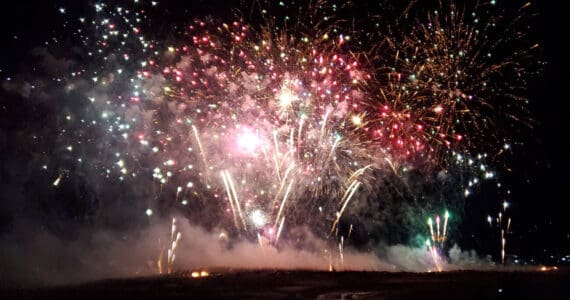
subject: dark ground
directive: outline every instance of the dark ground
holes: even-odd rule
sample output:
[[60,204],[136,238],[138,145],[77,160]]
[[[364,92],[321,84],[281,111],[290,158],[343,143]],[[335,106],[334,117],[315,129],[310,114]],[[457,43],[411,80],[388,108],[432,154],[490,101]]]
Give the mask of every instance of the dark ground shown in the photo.
[[373,272],[322,272],[300,271],[255,271],[216,273],[204,278],[195,279],[185,275],[105,280],[70,286],[29,289],[10,289],[0,290],[0,299],[97,299],[101,300],[114,299],[190,299],[441,299],[570,299],[570,269],[543,272],[488,272],[468,271],[437,273],[395,273]]

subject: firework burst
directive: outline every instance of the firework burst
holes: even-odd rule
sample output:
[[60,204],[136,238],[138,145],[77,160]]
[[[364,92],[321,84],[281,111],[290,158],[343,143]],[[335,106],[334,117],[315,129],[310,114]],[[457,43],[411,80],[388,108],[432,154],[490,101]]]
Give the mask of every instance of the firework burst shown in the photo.
[[[144,199],[141,210],[151,212],[160,205],[184,211],[190,218],[209,227],[232,228],[230,234],[277,243],[285,235],[288,226],[306,225],[328,236],[338,234],[342,219],[360,199],[361,191],[369,188],[381,174],[391,173],[402,180],[402,170],[415,169],[427,178],[435,174],[466,173],[471,177],[475,165],[490,178],[494,176],[479,159],[469,159],[470,154],[496,145],[488,141],[506,140],[496,127],[502,118],[526,123],[525,116],[514,106],[527,103],[521,93],[528,74],[525,57],[534,47],[519,47],[512,54],[500,49],[504,45],[525,39],[521,34],[495,33],[515,25],[507,25],[486,6],[457,6],[451,2],[440,3],[437,9],[426,13],[418,6],[410,5],[403,16],[387,23],[398,25],[381,34],[365,34],[351,22],[335,16],[342,6],[324,1],[312,1],[305,8],[293,7],[297,14],[279,20],[263,7],[259,10],[263,20],[252,25],[240,13],[230,20],[210,17],[188,18],[173,25],[167,34],[154,27],[153,7],[158,3],[121,5],[105,3],[96,3],[94,20],[78,19],[81,29],[72,34],[81,40],[82,54],[89,65],[74,65],[71,74],[62,78],[66,94],[81,93],[88,107],[62,114],[63,129],[58,132],[58,148],[65,159],[50,183],[57,189],[73,174],[75,158],[87,173],[104,177],[107,185],[129,186],[132,197]],[[468,196],[481,174],[466,185],[456,187]],[[345,248],[341,234],[339,251]]]
[[[416,3],[412,2],[399,22],[400,26],[383,41],[383,74],[379,78],[383,83],[379,89],[381,96],[377,107],[377,138],[406,156],[416,152],[424,159],[443,161],[450,157],[445,154],[449,149],[484,150],[499,151],[495,148],[483,147],[480,141],[505,140],[510,133],[499,130],[499,124],[510,126],[507,122],[529,124],[526,111],[527,98],[523,97],[527,81],[532,74],[529,68],[529,56],[538,45],[522,43],[526,34],[521,29],[530,4],[526,4],[519,10],[520,14],[512,21],[506,21],[502,14],[492,13],[496,10],[494,3],[471,5],[457,5],[452,2],[440,2],[433,11],[417,13]],[[504,50],[514,46],[517,51],[509,52]]]

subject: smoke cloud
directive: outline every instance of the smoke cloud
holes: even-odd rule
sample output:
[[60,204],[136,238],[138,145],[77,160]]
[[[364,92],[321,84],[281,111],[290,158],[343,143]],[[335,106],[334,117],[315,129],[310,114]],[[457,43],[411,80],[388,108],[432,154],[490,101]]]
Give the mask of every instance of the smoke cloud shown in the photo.
[[[126,232],[82,229],[74,240],[60,238],[47,230],[39,230],[33,222],[17,221],[13,231],[2,238],[0,252],[0,281],[5,286],[34,286],[70,284],[99,279],[158,275],[157,261],[161,255],[164,264],[167,249],[170,244],[171,226],[169,219],[145,227],[139,231]],[[298,241],[282,240],[277,247],[244,239],[229,239],[219,230],[208,231],[201,227],[192,225],[185,220],[177,220],[177,230],[183,234],[175,253],[176,257],[173,266],[173,271],[183,271],[197,269],[218,270],[267,269],[327,270],[331,268],[337,271],[353,270],[364,271],[398,271],[423,272],[435,270],[434,262],[429,251],[423,248],[414,248],[401,245],[371,247],[372,251],[362,252],[349,248],[343,249],[342,259],[338,246],[312,235],[309,230],[301,228],[303,239]],[[491,262],[478,258],[474,252],[465,252],[454,246],[440,263],[443,270],[484,269],[492,267]]]

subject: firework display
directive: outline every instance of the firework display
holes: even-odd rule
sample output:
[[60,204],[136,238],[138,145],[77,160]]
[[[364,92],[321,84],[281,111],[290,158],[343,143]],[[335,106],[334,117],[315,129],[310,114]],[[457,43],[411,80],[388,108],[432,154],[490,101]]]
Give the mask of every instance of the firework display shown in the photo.
[[[43,171],[50,176],[51,188],[58,189],[72,177],[99,178],[91,184],[121,191],[120,196],[137,200],[133,207],[143,218],[178,211],[196,225],[223,230],[224,237],[241,237],[277,247],[287,238],[290,227],[306,226],[338,248],[340,265],[344,264],[344,250],[351,241],[354,224],[343,221],[366,195],[370,195],[383,175],[390,174],[409,187],[411,179],[406,177],[411,169],[420,174],[418,181],[455,176],[461,178],[451,189],[461,195],[457,201],[463,203],[480,181],[494,179],[496,174],[489,165],[511,146],[511,128],[529,124],[524,87],[532,74],[527,59],[537,47],[517,29],[530,5],[526,3],[511,22],[498,11],[495,2],[459,5],[449,1],[420,6],[414,1],[392,20],[382,20],[373,34],[340,16],[347,5],[324,1],[311,1],[306,6],[281,2],[272,4],[263,2],[254,8],[263,19],[254,22],[239,11],[232,19],[190,14],[182,21],[160,23],[161,2],[131,1],[127,3],[98,2],[89,17],[72,18],[69,23],[78,28],[70,38],[78,42],[74,50],[82,63],[71,64],[64,74],[54,76],[57,86],[64,90],[54,150],[39,157]],[[428,219],[430,237],[426,242],[438,271],[448,236],[449,212]],[[170,242],[157,261],[160,273],[171,273],[180,236],[173,218]],[[502,263],[510,224],[499,212],[497,223],[502,231]],[[452,212],[459,214],[463,204],[455,204]],[[518,45],[511,51],[504,50],[511,44]]]

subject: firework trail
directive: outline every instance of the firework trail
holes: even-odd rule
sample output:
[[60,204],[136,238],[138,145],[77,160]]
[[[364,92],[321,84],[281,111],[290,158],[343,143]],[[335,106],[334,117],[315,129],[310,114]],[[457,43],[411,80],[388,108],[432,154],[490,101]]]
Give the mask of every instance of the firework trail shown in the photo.
[[501,204],[502,209],[498,213],[495,219],[495,224],[493,224],[493,218],[488,214],[487,221],[492,230],[494,226],[498,230],[500,238],[499,242],[500,244],[500,254],[501,264],[505,266],[506,246],[508,233],[509,235],[510,233],[511,222],[512,218],[507,216],[507,209],[510,205],[508,201],[503,201],[502,206]]
[[[447,240],[447,226],[450,215],[447,209],[444,214],[444,220],[443,231],[440,231],[440,216],[436,215],[434,218],[430,217],[428,218],[427,223],[430,232],[431,240],[428,238],[426,241],[426,245],[432,257],[435,266],[438,271],[442,271],[441,264],[442,259],[441,256],[445,251],[444,247]],[[433,221],[435,217],[436,229],[434,232]]]
[[170,240],[167,250],[166,263],[166,269],[164,269],[163,262],[164,249],[162,249],[160,253],[157,261],[157,265],[159,274],[164,274],[164,273],[168,274],[172,273],[174,262],[176,258],[176,250],[181,238],[181,232],[177,231],[176,220],[174,217],[172,221]]

